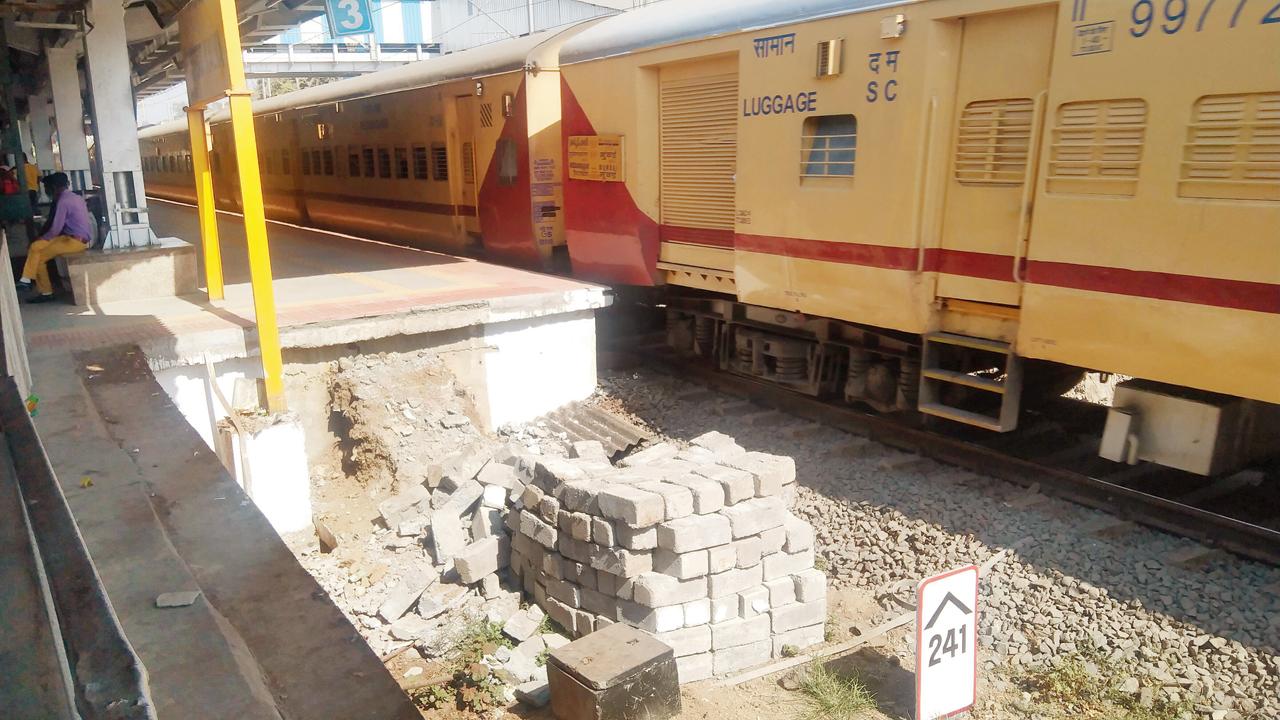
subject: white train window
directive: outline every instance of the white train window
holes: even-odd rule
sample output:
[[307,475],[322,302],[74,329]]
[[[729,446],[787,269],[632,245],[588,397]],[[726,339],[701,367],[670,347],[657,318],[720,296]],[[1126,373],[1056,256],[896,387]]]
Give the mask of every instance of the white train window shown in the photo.
[[391,157],[390,152],[387,148],[381,147],[377,149],[378,161],[378,177],[387,179],[392,177]]
[[445,181],[449,180],[447,147],[443,144],[437,143],[432,145],[431,150],[431,156],[432,176],[435,181]]
[[805,119],[803,126],[801,156],[801,177],[853,177],[855,168],[857,137],[857,119],[851,114],[812,117]]
[[410,172],[408,156],[408,152],[406,148],[400,147],[396,147],[394,151],[396,174],[397,179],[408,179],[410,176]]
[[427,147],[418,145],[412,147],[413,168],[414,179],[425,180],[429,178],[429,167]]

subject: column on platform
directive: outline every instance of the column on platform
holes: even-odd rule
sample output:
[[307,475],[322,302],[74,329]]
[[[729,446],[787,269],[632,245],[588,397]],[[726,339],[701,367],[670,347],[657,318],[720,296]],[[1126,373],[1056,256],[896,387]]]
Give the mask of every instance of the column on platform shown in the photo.
[[78,55],[76,47],[60,47],[46,49],[53,96],[58,142],[58,154],[62,171],[68,175],[73,189],[83,191],[91,187],[91,178],[87,139],[84,129],[84,113],[79,72],[77,68]]
[[[48,93],[40,93],[29,97],[28,123],[35,155],[30,160],[37,165],[42,177],[58,170],[53,150],[53,111]],[[45,202],[49,200],[42,187],[37,189]]]
[[109,228],[106,247],[147,246],[155,239],[148,222],[131,81],[131,67],[127,49],[123,4],[117,0],[92,0],[89,6],[90,31],[85,38],[95,124],[96,148],[101,168],[105,207]]

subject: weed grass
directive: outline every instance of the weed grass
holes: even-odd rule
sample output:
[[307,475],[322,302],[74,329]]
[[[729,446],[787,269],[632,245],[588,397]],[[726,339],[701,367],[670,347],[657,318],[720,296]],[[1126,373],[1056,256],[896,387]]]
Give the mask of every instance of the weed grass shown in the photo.
[[[1120,683],[1133,674],[1118,663],[1113,662],[1092,648],[1086,648],[1079,653],[1063,660],[1053,666],[1026,672],[1019,678],[1020,683],[1039,707],[1056,712],[1047,716],[1089,720],[1176,720],[1188,716],[1192,706],[1185,700],[1175,703],[1164,697],[1153,696],[1147,706],[1142,703],[1139,696],[1121,690]],[[1147,678],[1139,678],[1141,685],[1154,684]]]
[[831,670],[824,664],[816,663],[805,672],[800,681],[800,688],[807,706],[806,712],[801,716],[806,720],[848,720],[875,706],[874,696],[856,675],[841,675]]

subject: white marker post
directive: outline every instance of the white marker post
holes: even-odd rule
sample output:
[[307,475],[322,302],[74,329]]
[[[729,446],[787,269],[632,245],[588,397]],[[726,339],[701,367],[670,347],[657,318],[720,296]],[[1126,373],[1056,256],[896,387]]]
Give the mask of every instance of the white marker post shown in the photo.
[[923,581],[918,588],[917,620],[916,671],[917,720],[926,720],[947,717],[972,708],[976,698],[977,660],[976,646],[978,589],[979,571],[977,566],[968,566],[937,575]]

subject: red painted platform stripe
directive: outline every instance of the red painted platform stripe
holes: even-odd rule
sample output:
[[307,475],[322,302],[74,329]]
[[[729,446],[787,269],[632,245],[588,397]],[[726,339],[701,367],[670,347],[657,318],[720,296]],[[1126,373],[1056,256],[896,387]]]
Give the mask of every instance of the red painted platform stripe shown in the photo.
[[728,248],[733,248],[735,243],[734,231],[723,229],[696,228],[661,224],[659,228],[660,240],[705,245]]
[[1189,303],[1242,310],[1280,314],[1280,285],[1267,283],[1148,271],[1134,270],[1048,261],[1031,261],[1028,265],[1027,282],[1034,284]]

